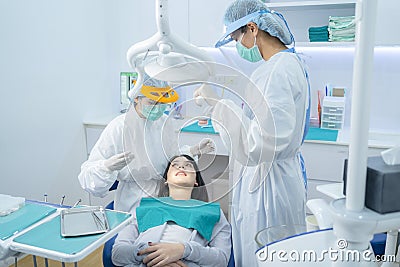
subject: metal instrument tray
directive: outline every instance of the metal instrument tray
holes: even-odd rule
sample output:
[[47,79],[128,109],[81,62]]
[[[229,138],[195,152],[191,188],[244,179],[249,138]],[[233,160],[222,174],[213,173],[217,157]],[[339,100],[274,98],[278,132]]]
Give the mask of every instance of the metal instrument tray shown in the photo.
[[99,206],[91,206],[89,207],[83,207],[73,208],[61,210],[60,216],[61,220],[61,235],[64,237],[69,237],[82,236],[96,234],[104,233],[109,231],[109,225],[105,211],[103,207]]

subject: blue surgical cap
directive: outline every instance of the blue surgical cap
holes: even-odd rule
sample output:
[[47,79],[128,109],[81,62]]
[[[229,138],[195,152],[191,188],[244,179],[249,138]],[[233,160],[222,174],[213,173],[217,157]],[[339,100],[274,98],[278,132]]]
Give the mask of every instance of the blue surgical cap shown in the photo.
[[[167,87],[168,85],[169,84],[165,81],[158,80],[149,76],[148,74],[144,73],[144,78],[143,85],[156,87],[161,88]],[[140,89],[139,92],[137,92],[136,96],[145,96],[141,93]],[[132,87],[133,89],[133,86]]]
[[158,80],[149,76],[149,75],[145,73],[144,77],[144,81],[143,84],[149,86],[157,87],[161,88],[169,86],[167,85],[169,84],[165,81]]
[[268,33],[272,36],[279,38],[285,45],[291,44],[294,40],[289,28],[285,20],[282,15],[269,9],[264,3],[258,0],[236,0],[226,10],[224,17],[224,23],[226,27],[226,31],[225,33],[216,44],[215,47],[219,47],[232,41],[230,34],[250,22],[257,24],[258,28]]

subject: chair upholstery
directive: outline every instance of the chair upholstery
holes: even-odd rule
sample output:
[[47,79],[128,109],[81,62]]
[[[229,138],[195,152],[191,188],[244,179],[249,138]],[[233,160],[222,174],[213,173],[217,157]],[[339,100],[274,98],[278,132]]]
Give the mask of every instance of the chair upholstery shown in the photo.
[[[114,237],[113,237],[105,243],[103,250],[103,266],[106,267],[116,267],[112,262],[111,258],[112,250],[113,245],[117,236],[116,234]],[[235,267],[233,251],[233,248],[231,248],[231,255],[227,267]],[[113,206],[113,202],[112,202],[105,208],[110,208],[108,207]]]

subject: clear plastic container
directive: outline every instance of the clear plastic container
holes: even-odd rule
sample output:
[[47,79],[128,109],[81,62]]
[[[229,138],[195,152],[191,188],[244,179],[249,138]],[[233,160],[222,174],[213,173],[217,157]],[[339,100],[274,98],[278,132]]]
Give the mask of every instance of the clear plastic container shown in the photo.
[[0,194],[0,216],[5,216],[19,209],[25,205],[25,198],[21,197],[13,197],[9,195],[6,195]]
[[286,239],[286,238],[300,234],[306,232],[306,225],[299,224],[296,224],[292,225],[286,225],[272,226],[264,229],[258,232],[255,238],[255,240],[258,246],[261,247],[271,243]]

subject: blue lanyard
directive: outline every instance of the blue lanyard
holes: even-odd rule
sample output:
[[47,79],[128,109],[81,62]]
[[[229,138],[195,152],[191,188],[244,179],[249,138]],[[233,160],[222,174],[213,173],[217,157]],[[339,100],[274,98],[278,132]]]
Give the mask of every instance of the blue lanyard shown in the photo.
[[[311,100],[310,93],[310,84],[309,79],[308,72],[304,69],[305,76],[307,81],[308,91],[308,106],[306,112],[306,118],[304,130],[303,132],[302,143],[303,144],[309,129],[310,113]],[[295,48],[293,47],[280,51],[283,52],[296,53]]]
[[[306,111],[306,115],[305,124],[303,132],[302,143],[303,144],[309,129],[310,113],[311,100],[310,89],[310,84],[309,79],[308,72],[304,69],[305,76],[307,81],[308,89],[308,106]],[[305,188],[307,188],[307,177],[305,164],[304,159],[300,152],[299,156],[299,160],[303,176],[303,177]],[[285,52],[296,53],[294,47],[287,49],[281,51],[281,52]]]

